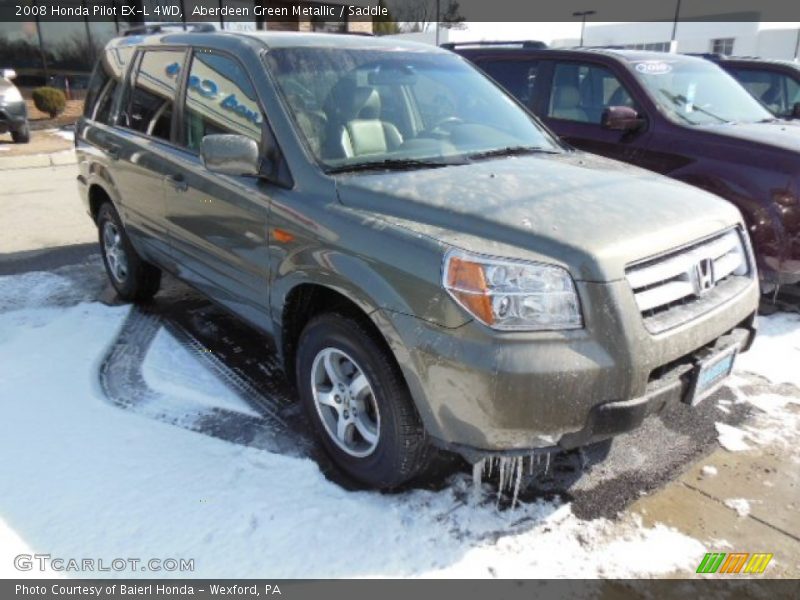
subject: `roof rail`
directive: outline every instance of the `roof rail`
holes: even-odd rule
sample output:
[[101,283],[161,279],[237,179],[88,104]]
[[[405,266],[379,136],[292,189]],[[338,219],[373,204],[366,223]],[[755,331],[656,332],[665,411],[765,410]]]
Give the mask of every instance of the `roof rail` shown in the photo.
[[707,60],[724,60],[729,57],[725,54],[718,52],[684,52],[683,54],[687,56],[693,56],[697,58],[704,58]]
[[166,29],[180,28],[182,30],[197,33],[205,33],[218,31],[211,23],[195,23],[173,22],[166,22],[135,27],[128,29],[123,32],[123,36],[144,35],[162,33]]
[[520,41],[483,41],[461,42],[452,42],[442,43],[440,47],[451,50],[463,46],[522,46],[523,48],[534,49],[545,49],[549,47],[543,41],[531,40],[522,40]]
[[631,48],[629,48],[623,45],[601,45],[589,46],[586,45],[582,46],[572,46],[568,49],[583,50],[634,50]]

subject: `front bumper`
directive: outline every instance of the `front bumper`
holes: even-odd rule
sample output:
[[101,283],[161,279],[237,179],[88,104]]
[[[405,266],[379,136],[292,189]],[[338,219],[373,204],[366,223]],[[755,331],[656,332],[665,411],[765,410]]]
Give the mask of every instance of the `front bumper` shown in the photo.
[[0,103],[0,131],[5,132],[9,130],[15,130],[24,125],[27,121],[27,110],[25,102],[20,102]]
[[754,279],[743,292],[696,318],[655,336],[646,330],[629,286],[623,280],[606,284],[578,282],[587,328],[577,331],[522,333],[497,332],[475,322],[453,329],[445,329],[409,316],[381,311],[378,320],[398,358],[423,422],[436,443],[473,459],[492,454],[523,454],[554,447],[573,448],[636,428],[648,414],[659,411],[669,402],[681,400],[687,393],[688,379],[685,375],[702,350],[718,344],[738,343],[745,350],[752,340],[759,295],[758,283]]

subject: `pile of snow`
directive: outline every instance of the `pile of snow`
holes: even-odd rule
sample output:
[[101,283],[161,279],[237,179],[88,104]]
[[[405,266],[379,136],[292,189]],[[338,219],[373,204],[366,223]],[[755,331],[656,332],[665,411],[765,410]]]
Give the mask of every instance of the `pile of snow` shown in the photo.
[[718,472],[717,468],[711,465],[706,465],[702,467],[701,472],[702,476],[706,477],[710,477],[717,476]]
[[197,360],[188,349],[164,329],[160,329],[156,335],[142,364],[142,374],[145,382],[151,390],[166,397],[177,396],[210,407],[222,408],[259,417],[259,413],[243,400],[213,374],[199,365]]
[[[108,561],[120,557],[194,559],[194,573],[124,572],[125,576],[270,577],[391,577],[414,576],[549,578],[652,576],[694,567],[706,550],[699,542],[665,526],[645,527],[634,516],[618,522],[578,520],[567,503],[545,502],[518,505],[516,510],[498,511],[488,491],[473,497],[470,477],[458,475],[444,491],[413,491],[396,495],[347,491],[326,479],[314,461],[236,445],[120,409],[105,400],[98,382],[98,363],[130,309],[83,302],[69,307],[53,306],[50,294],[73,298],[81,295],[57,276],[31,274],[0,279],[0,403],[3,419],[0,454],[7,457],[0,480],[0,577],[17,577],[12,558],[21,553],[47,553],[54,557],[91,557]],[[235,401],[192,357],[181,357],[167,336],[157,341],[143,367],[149,384],[168,394],[185,394],[228,407]]]
[[730,508],[736,512],[740,518],[744,518],[750,514],[750,505],[747,499],[741,498],[737,498],[733,499],[729,499],[724,502],[727,507]]

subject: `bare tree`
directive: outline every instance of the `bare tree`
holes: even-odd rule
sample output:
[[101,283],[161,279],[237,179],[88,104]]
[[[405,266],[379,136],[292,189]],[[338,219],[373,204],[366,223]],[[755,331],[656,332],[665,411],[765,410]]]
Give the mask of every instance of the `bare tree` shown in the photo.
[[[419,32],[426,31],[437,22],[437,0],[397,0],[392,11],[402,32]],[[440,27],[449,28],[462,28],[465,19],[460,13],[460,8],[458,0],[439,0],[439,19]]]

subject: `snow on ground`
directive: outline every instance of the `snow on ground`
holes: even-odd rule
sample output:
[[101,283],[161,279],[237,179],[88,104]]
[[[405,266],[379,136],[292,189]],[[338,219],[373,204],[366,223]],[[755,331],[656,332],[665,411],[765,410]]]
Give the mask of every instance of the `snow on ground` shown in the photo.
[[735,452],[749,450],[750,446],[746,442],[747,432],[739,428],[718,422],[715,425],[718,435],[719,444],[728,451]]
[[59,137],[60,137],[74,143],[75,135],[74,130],[68,129],[50,129],[46,132]]
[[[50,273],[0,277],[0,404],[2,411],[0,454],[6,457],[0,471],[0,577],[18,576],[11,563],[17,553],[47,553],[54,557],[94,557],[110,561],[117,557],[195,559],[194,577],[392,577],[407,576],[490,577],[638,577],[694,568],[705,549],[701,543],[665,526],[646,528],[635,518],[585,521],[574,517],[568,504],[541,501],[505,511],[497,511],[491,490],[485,489],[484,501],[474,500],[468,477],[459,475],[441,492],[419,490],[398,494],[347,491],[325,478],[314,461],[244,447],[163,423],[113,406],[104,399],[97,379],[98,361],[115,336],[129,308],[90,303],[63,278]],[[171,350],[169,338],[158,341],[146,370],[149,383],[170,394],[197,394],[197,389],[183,389],[192,366]],[[124,572],[126,576],[170,576],[174,573]],[[68,306],[55,306],[54,298],[85,301]],[[207,373],[196,372],[194,376],[216,390]],[[175,360],[177,379],[161,364]],[[220,395],[226,406],[232,398]]]
[[738,356],[736,370],[758,374],[775,383],[790,383],[800,387],[800,319],[800,314],[786,313],[778,313],[772,316],[758,318],[758,333],[754,344],[751,350]]
[[[740,451],[750,449],[752,445],[779,445],[794,453],[798,452],[798,440],[800,436],[800,394],[796,392],[800,384],[800,314],[778,313],[768,317],[760,317],[758,323],[758,334],[752,348],[738,357],[734,375],[731,380],[731,388],[735,394],[737,403],[748,402],[755,410],[755,417],[740,428],[733,427],[720,423],[716,424],[720,444],[729,451]],[[754,393],[748,389],[753,383],[747,374],[754,374],[777,384],[783,384],[792,387],[792,393],[783,394],[767,393]]]

